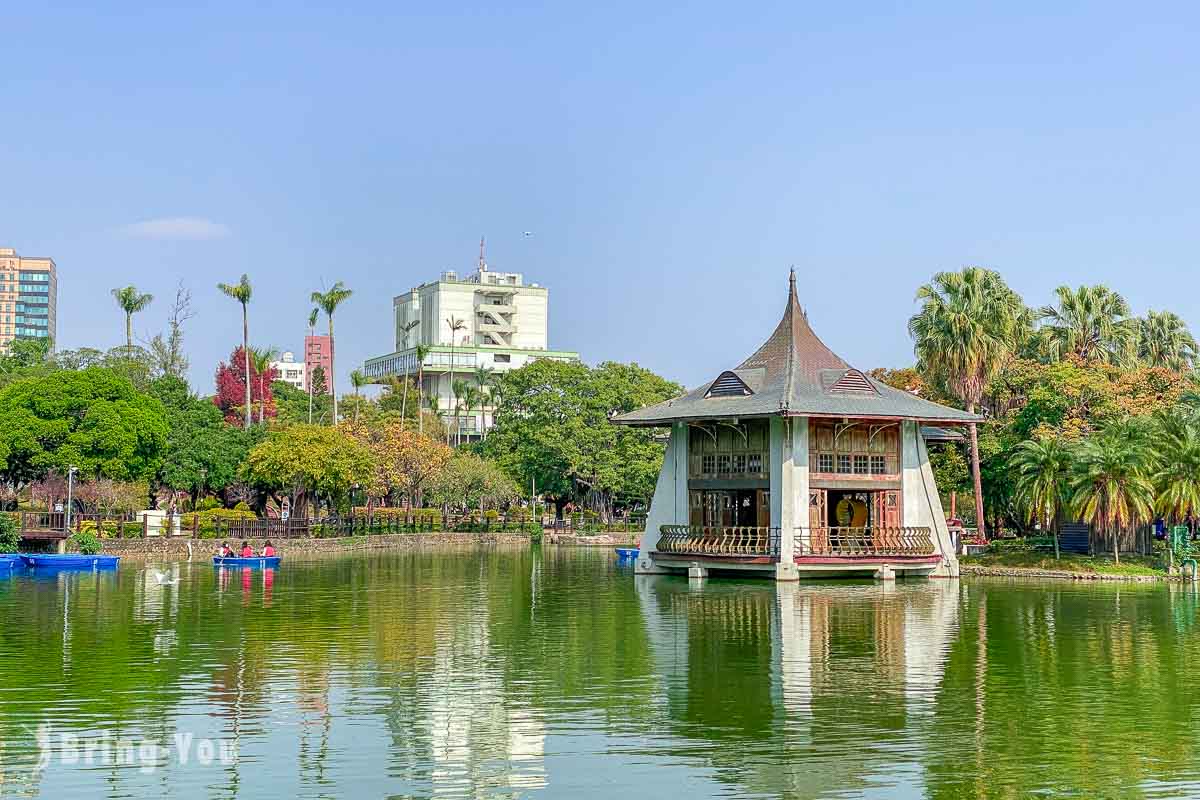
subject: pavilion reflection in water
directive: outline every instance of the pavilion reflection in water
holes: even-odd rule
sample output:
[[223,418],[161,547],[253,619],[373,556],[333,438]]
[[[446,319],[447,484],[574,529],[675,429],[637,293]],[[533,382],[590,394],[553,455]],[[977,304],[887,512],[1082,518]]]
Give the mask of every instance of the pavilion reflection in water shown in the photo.
[[757,796],[820,797],[861,790],[886,774],[889,781],[907,765],[919,774],[927,730],[959,624],[959,582],[946,580],[914,584],[849,584],[835,587],[787,583],[760,586],[638,576],[637,589],[648,636],[662,684],[663,700],[672,735],[700,744],[717,777]]

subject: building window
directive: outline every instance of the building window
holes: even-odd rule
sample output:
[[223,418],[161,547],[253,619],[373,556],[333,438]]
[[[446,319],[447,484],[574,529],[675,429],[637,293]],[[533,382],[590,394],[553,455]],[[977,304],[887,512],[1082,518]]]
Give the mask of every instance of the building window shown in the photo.
[[511,356],[508,354],[495,354],[493,359],[495,363],[511,363]]
[[882,455],[871,455],[871,474],[876,475],[886,474],[886,458]]
[[834,458],[832,453],[820,453],[818,456],[818,471],[824,473],[832,473],[834,468]]
[[746,472],[747,460],[746,454],[734,454],[732,457],[732,472],[736,474],[742,474]]
[[859,454],[855,454],[854,457],[854,474],[861,475],[869,474],[869,465],[868,456]]
[[705,454],[702,459],[702,474],[713,474],[715,471],[715,454]]
[[751,473],[761,473],[763,470],[763,458],[762,453],[756,452],[747,454],[747,471]]
[[717,459],[717,470],[718,474],[729,474],[731,470],[731,456],[728,454],[718,454]]
[[848,454],[838,454],[837,458],[838,466],[837,473],[850,474],[851,472],[851,456]]

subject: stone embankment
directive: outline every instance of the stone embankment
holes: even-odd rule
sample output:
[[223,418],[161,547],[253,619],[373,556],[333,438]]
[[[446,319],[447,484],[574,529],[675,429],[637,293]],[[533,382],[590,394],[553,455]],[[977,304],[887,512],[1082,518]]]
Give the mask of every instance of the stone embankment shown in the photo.
[[1113,581],[1136,582],[1153,582],[1177,579],[1165,575],[1130,575],[1076,572],[1061,570],[1050,570],[1031,568],[988,566],[965,564],[960,563],[960,576],[965,577],[979,576],[988,577],[1027,578],[1044,579],[1062,579],[1078,581]]
[[[323,553],[374,550],[403,550],[423,548],[472,548],[482,546],[529,546],[531,536],[526,533],[473,533],[435,532],[363,535],[346,537],[278,539],[273,541],[280,553]],[[219,547],[220,541],[213,539],[192,539],[188,537],[150,537],[137,539],[103,539],[103,552],[110,555],[139,556],[188,555],[190,544],[192,556],[210,555]],[[544,543],[559,546],[598,547],[637,546],[639,535],[622,533],[591,535],[548,533],[544,534]],[[260,552],[265,540],[253,539],[248,541],[256,552]],[[241,539],[230,543],[240,548]]]

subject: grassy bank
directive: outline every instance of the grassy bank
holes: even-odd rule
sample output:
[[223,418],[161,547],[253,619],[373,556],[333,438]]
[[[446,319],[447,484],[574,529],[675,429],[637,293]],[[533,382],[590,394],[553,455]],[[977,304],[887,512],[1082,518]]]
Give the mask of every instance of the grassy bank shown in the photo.
[[1088,556],[1064,553],[1057,561],[1052,553],[1024,550],[959,557],[962,567],[975,567],[1011,570],[1027,570],[1031,572],[1062,572],[1085,575],[1142,576],[1165,576],[1166,572],[1158,556],[1123,556],[1119,564],[1113,562],[1111,556]]

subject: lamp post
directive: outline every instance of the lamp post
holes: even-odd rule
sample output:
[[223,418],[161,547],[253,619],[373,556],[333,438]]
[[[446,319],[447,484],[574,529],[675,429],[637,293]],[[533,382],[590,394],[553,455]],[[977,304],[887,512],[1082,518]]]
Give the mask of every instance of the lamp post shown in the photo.
[[68,470],[68,492],[65,522],[65,530],[69,533],[71,529],[71,521],[73,497],[73,478],[77,471],[77,466],[71,465]]

